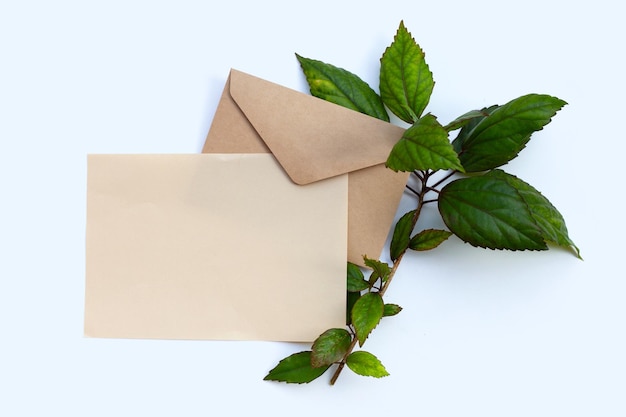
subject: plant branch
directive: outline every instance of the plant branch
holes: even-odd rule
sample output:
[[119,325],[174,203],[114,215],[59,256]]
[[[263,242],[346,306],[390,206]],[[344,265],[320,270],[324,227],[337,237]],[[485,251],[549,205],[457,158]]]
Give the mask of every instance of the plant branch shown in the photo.
[[[394,262],[389,275],[379,292],[382,297],[390,285],[390,284],[399,266],[402,259],[408,248],[405,248],[399,255]],[[416,209],[411,222],[411,226],[410,230],[413,230],[419,218],[422,208],[424,204],[424,196],[428,189],[425,183],[427,179],[426,177],[423,182],[422,192],[418,194],[418,200]]]
[[335,383],[342,371],[345,366],[347,357],[348,357],[355,347],[357,343],[358,340],[356,336],[353,336],[352,340],[349,346],[347,351],[344,355],[339,363],[337,368],[330,381],[330,385],[334,385]]
[[[425,194],[431,190],[427,185],[427,181],[431,173],[423,172],[424,175],[419,177],[422,184],[421,191],[416,193],[418,197],[417,207],[411,221],[411,231],[414,228],[419,218],[422,208],[427,201],[424,200]],[[343,356],[330,380],[330,385],[334,385],[345,366],[347,358],[352,352],[356,346],[358,340],[355,334],[346,352]],[[405,248],[394,261],[387,279],[382,285],[379,291],[381,297],[385,294],[408,248]]]
[[433,188],[433,189],[437,187],[445,181],[450,178],[459,171],[454,170],[452,171],[451,171],[446,175],[430,187]]
[[417,196],[419,196],[420,193],[412,187],[407,184],[405,187],[410,191]]

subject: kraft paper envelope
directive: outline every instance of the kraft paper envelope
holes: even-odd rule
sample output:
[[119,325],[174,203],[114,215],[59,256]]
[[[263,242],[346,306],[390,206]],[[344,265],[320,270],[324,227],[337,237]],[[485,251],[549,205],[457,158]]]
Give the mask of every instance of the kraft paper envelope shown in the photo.
[[283,175],[274,158],[268,154],[244,155],[196,154],[192,155],[88,155],[86,256],[85,335],[95,337],[180,339],[202,339],[312,341],[328,328],[345,326],[347,221],[347,175],[304,187],[296,185]]
[[391,150],[404,132],[402,128],[326,101],[267,81],[236,70],[231,70],[203,148],[205,153],[272,153],[293,182],[302,185],[315,183],[343,174],[349,174],[348,233],[348,260],[363,266],[363,256],[378,259],[387,238],[408,178],[408,173],[395,173],[383,166]]

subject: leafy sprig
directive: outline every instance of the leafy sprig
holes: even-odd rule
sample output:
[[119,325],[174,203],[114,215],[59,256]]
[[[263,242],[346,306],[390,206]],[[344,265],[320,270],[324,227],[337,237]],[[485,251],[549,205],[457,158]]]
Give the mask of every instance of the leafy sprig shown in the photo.
[[[471,110],[443,126],[432,113],[424,114],[435,84],[424,53],[401,21],[393,41],[380,58],[380,96],[366,83],[353,73],[320,61],[297,56],[313,95],[385,121],[390,121],[388,110],[410,125],[389,154],[386,165],[389,169],[411,173],[419,186],[406,186],[416,196],[416,207],[402,216],[395,225],[389,250],[392,265],[364,256],[367,278],[361,268],[349,262],[347,266],[347,313],[345,329],[329,329],[316,339],[310,351],[296,353],[281,360],[264,379],[292,383],[309,383],[337,365],[329,383],[334,384],[345,366],[357,374],[378,378],[390,375],[379,359],[367,351],[359,350],[384,317],[394,316],[402,311],[401,306],[384,302],[384,296],[405,254],[409,251],[426,251],[434,249],[453,235],[473,246],[492,249],[521,250],[547,250],[551,244],[567,248],[580,259],[580,251],[570,238],[562,215],[538,190],[500,168],[519,155],[535,132],[542,130],[567,103],[558,98],[543,94],[529,94],[514,99],[505,104]],[[433,229],[414,230],[424,205],[435,203],[448,230]],[[457,131],[456,137],[450,141],[450,134]],[[443,178],[434,175],[445,170]]]

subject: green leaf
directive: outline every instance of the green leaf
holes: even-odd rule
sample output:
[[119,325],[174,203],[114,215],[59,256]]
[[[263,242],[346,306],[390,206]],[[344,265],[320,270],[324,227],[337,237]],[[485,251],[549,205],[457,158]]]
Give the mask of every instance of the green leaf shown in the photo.
[[541,230],[544,240],[549,243],[553,243],[562,247],[571,249],[578,258],[581,258],[579,249],[569,237],[564,218],[548,199],[532,186],[518,178],[501,170],[495,170],[486,175],[503,180],[516,189],[530,211],[531,215]]
[[449,141],[448,132],[444,129],[433,115],[428,114],[418,120],[404,132],[403,136],[394,146],[386,162],[386,166],[395,171],[431,170],[450,169],[464,171],[456,152]]
[[483,115],[471,118],[465,122],[457,136],[452,142],[452,146],[457,153],[460,153],[462,150],[465,142],[468,138],[473,129],[486,117],[490,115],[499,106],[493,105],[494,106],[477,111]]
[[455,180],[449,183],[441,190],[438,200],[438,207],[444,221],[449,230],[466,242],[474,246],[496,249],[525,250],[543,250],[547,249],[541,230],[537,225],[526,203],[517,190],[504,180],[493,176],[485,175]]
[[448,132],[450,132],[462,128],[470,122],[475,119],[481,119],[488,115],[488,113],[482,110],[472,110],[458,117],[454,120],[443,127]]
[[352,323],[355,329],[359,344],[361,347],[371,332],[378,324],[383,316],[384,310],[384,303],[382,298],[378,292],[371,292],[363,295],[358,299],[352,309]]
[[289,356],[280,361],[276,367],[272,369],[264,379],[267,380],[298,384],[311,382],[323,374],[331,365],[314,368],[311,364],[311,351],[303,351]]
[[391,270],[388,264],[380,261],[364,257],[364,261],[365,265],[373,270],[370,276],[369,282],[371,286],[379,277],[383,282],[386,281],[389,275]]
[[342,359],[348,350],[352,339],[350,334],[346,329],[334,328],[326,331],[319,336],[312,345],[311,364],[314,368],[333,364],[333,363]]
[[402,311],[402,307],[396,304],[385,304],[384,306],[383,317],[395,316],[396,315],[400,312]]
[[445,241],[452,233],[448,231],[436,229],[428,229],[420,232],[411,238],[409,245],[409,248],[416,251],[425,251],[430,250],[435,248]]
[[488,117],[482,118],[464,138],[459,154],[460,161],[467,172],[476,172],[492,169],[505,164],[516,157],[526,145],[533,133],[540,130],[551,121],[552,117],[567,103],[560,99],[548,95],[530,94],[515,99],[494,109]]
[[385,121],[389,121],[388,114],[379,95],[365,82],[356,75],[348,71],[320,61],[306,58],[296,54],[298,60],[306,77],[312,95],[325,100]]
[[368,288],[369,286],[368,282],[364,278],[363,274],[359,267],[355,264],[348,262],[347,269],[347,290],[350,292],[359,292]]
[[390,254],[392,261],[395,261],[408,247],[410,239],[410,235],[413,229],[413,220],[416,210],[412,210],[404,214],[398,221],[395,226],[390,246]]
[[401,22],[396,34],[392,43],[385,51],[381,58],[380,81],[380,91],[383,102],[397,117],[408,123],[414,123],[420,118],[430,99],[434,85],[433,76],[425,60],[425,54]]
[[349,325],[352,323],[352,311],[353,307],[356,302],[361,296],[362,295],[358,292],[347,292],[347,299],[346,320],[346,324]]
[[390,375],[378,358],[369,352],[363,351],[357,351],[352,353],[347,357],[346,364],[352,371],[359,375],[380,378]]

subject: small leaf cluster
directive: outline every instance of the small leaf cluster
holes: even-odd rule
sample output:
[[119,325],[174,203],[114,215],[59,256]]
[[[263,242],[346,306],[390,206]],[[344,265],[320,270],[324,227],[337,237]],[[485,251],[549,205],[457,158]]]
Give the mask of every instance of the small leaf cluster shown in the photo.
[[[393,41],[380,58],[379,94],[355,74],[329,64],[297,55],[312,95],[388,122],[390,118],[388,111],[409,125],[388,155],[386,166],[393,171],[409,172],[419,186],[406,186],[416,199],[416,208],[404,214],[395,225],[389,250],[392,265],[364,256],[364,263],[371,271],[367,280],[359,267],[349,263],[347,277],[347,328],[326,330],[313,344],[312,350],[295,354],[280,362],[264,379],[296,383],[309,382],[321,375],[334,364],[338,365],[332,384],[345,365],[359,375],[379,377],[389,375],[375,355],[365,351],[353,351],[357,344],[361,347],[383,317],[397,314],[401,307],[383,302],[384,294],[407,250],[421,252],[436,248],[453,235],[475,247],[512,250],[545,250],[554,245],[569,249],[580,259],[580,251],[569,236],[563,217],[544,195],[521,179],[504,171],[502,167],[519,155],[534,134],[544,128],[567,103],[563,100],[546,94],[531,93],[515,98],[504,104],[470,110],[446,124],[441,124],[435,115],[426,112],[435,83],[424,52],[401,22]],[[434,202],[448,230],[428,229],[414,232],[422,207]]]
[[352,351],[357,343],[361,347],[382,318],[398,314],[403,309],[395,304],[385,304],[381,291],[390,276],[392,270],[387,263],[365,257],[364,262],[371,271],[367,279],[359,266],[352,263],[347,263],[347,297],[348,303],[346,322],[347,328],[332,328],[321,334],[314,342],[310,351],[304,351],[291,355],[279,362],[277,366],[269,372],[265,379],[293,383],[303,383],[310,382],[320,376],[334,364],[345,365],[356,374],[378,378],[390,375],[379,359],[369,352],[363,350]]

